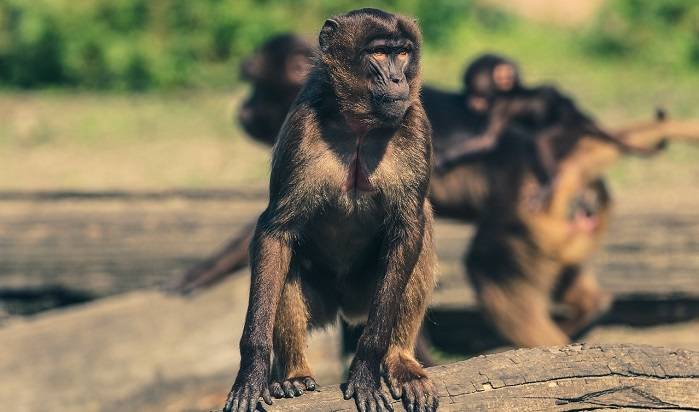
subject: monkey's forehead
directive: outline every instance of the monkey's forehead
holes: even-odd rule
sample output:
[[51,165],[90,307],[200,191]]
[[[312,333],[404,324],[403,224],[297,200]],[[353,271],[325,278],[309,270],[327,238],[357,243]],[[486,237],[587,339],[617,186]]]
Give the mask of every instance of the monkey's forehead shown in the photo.
[[414,20],[401,15],[388,13],[375,9],[361,9],[347,14],[335,17],[334,19],[338,24],[338,30],[346,36],[352,37],[356,40],[363,40],[379,38],[407,38],[413,41],[417,45],[419,44],[421,35],[418,27]]
[[367,39],[365,49],[380,48],[380,47],[393,48],[413,48],[413,43],[411,40],[401,36],[391,35],[383,36],[379,35],[378,37]]

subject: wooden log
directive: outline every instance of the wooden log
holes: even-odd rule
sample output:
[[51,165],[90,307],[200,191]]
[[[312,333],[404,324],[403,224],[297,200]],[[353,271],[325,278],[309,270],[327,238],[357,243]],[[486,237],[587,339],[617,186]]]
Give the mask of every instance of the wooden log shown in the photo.
[[[430,368],[429,373],[439,391],[441,411],[480,411],[487,410],[510,411],[564,411],[600,409],[652,409],[699,410],[699,352],[632,345],[595,345],[577,344],[559,348],[520,349],[492,355],[481,356],[457,363]],[[308,392],[299,398],[275,400],[271,407],[264,406],[267,411],[355,411],[354,400],[344,400],[339,386],[328,386],[314,392]],[[394,401],[394,410],[403,410],[399,401]]]

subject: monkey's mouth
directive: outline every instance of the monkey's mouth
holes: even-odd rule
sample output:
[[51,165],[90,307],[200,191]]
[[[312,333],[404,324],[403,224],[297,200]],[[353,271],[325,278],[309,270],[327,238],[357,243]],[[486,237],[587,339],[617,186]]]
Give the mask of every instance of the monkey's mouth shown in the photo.
[[583,209],[576,210],[572,217],[571,222],[572,228],[576,231],[586,233],[590,233],[594,231],[600,225],[600,221],[596,214]]

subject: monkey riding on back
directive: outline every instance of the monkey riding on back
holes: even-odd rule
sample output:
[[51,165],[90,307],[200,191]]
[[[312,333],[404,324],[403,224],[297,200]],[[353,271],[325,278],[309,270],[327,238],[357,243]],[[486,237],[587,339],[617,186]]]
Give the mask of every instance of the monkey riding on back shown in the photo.
[[593,138],[614,146],[624,153],[649,156],[659,153],[666,145],[665,140],[653,147],[639,147],[624,141],[621,137],[608,132],[602,128],[590,117],[579,109],[573,99],[551,86],[526,87],[521,81],[518,67],[513,61],[505,57],[492,54],[485,54],[472,62],[464,76],[464,82],[468,93],[467,104],[476,112],[488,113],[489,122],[483,133],[450,148],[437,159],[437,167],[441,170],[447,169],[464,157],[492,150],[504,135],[506,130],[514,126],[525,132],[518,135],[531,139],[537,161],[536,166],[537,177],[542,185],[549,185],[557,173],[560,160],[570,154],[583,138]]
[[366,324],[351,365],[344,393],[346,399],[353,398],[359,411],[384,411],[393,409],[381,386],[382,374],[392,395],[412,411],[435,411],[439,403],[435,387],[413,355],[413,347],[434,283],[435,254],[432,239],[432,213],[427,196],[431,163],[431,129],[419,98],[420,31],[412,20],[375,9],[361,9],[326,21],[319,36],[320,54],[279,135],[273,155],[268,208],[260,215],[251,245],[252,278],[247,316],[240,344],[241,366],[223,411],[254,411],[260,397],[270,405],[273,397],[294,397],[317,387],[304,353],[307,330],[334,323],[338,314],[349,321]]

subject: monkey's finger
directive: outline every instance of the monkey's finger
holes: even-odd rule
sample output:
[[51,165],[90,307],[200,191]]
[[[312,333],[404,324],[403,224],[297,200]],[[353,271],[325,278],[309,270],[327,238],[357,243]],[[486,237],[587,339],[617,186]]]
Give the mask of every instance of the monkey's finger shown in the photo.
[[352,398],[355,392],[354,385],[350,383],[348,383],[344,391],[343,395],[345,400],[348,400]]
[[229,398],[226,401],[223,408],[222,407],[222,412],[231,412],[232,406],[232,402],[229,394]]
[[245,398],[241,398],[234,401],[233,402],[233,408],[232,412],[245,412],[245,408],[247,405],[245,402]]
[[[242,394],[241,399],[241,403],[239,407],[240,412],[250,412],[250,405],[253,401],[253,390],[250,386],[246,386]],[[254,412],[254,409],[251,411]]]
[[272,394],[275,398],[283,398],[284,396],[284,392],[279,382],[273,382],[270,386],[270,390]]
[[317,385],[313,378],[309,377],[306,377],[303,382],[307,390],[312,391],[314,391],[315,390]]
[[355,401],[357,408],[359,412],[367,412],[366,401],[365,401],[363,396],[361,396],[358,392],[356,400],[355,398]]
[[236,398],[224,408],[224,412],[237,412],[238,403],[238,399]]
[[302,382],[298,380],[294,380],[292,383],[294,387],[295,391],[294,392],[296,396],[298,396],[302,395],[305,391],[305,387]]
[[268,386],[263,389],[262,397],[264,401],[267,405],[272,405],[273,403],[272,397],[270,393],[269,386]]
[[257,408],[258,398],[260,397],[254,398],[251,396],[247,401],[248,403],[248,411],[246,412],[255,412]]
[[370,397],[369,397],[366,402],[368,406],[368,412],[377,412],[377,404],[375,400]]

